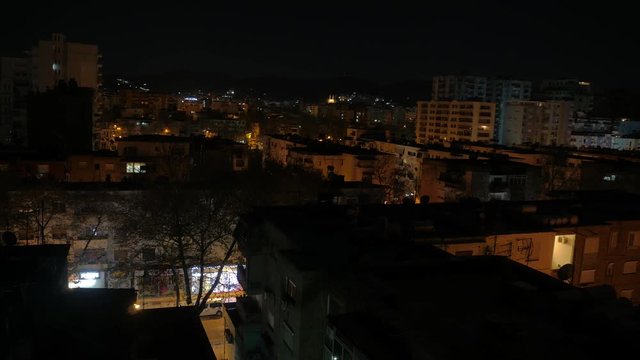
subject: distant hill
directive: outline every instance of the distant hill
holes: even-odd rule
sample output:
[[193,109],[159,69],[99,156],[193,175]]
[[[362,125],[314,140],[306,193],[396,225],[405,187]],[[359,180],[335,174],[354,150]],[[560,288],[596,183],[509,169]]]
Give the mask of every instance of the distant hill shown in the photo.
[[105,76],[105,86],[112,89],[115,85],[115,79],[121,77],[138,84],[146,83],[153,91],[168,92],[188,92],[197,90],[208,91],[223,91],[233,88],[238,94],[275,99],[301,99],[307,101],[315,101],[326,99],[327,95],[356,92],[388,98],[401,105],[415,105],[415,101],[428,99],[431,91],[431,81],[417,80],[410,80],[381,84],[366,79],[353,77],[313,78],[295,78],[272,76],[238,78],[222,73],[172,72],[142,76]]

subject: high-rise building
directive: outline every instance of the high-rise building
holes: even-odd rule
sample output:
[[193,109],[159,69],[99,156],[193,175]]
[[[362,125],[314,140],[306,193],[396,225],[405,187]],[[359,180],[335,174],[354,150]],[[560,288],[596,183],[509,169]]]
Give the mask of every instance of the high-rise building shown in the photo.
[[578,79],[562,79],[560,80],[546,80],[542,81],[539,88],[539,93],[535,96],[540,100],[569,101],[574,102],[574,111],[577,113],[582,113],[581,116],[588,114],[593,110],[594,104],[594,96],[592,90],[591,82],[576,80]]
[[[93,124],[100,118],[103,110],[103,103],[101,90],[102,84],[102,71],[101,56],[97,45],[68,42],[65,35],[53,32],[51,40],[40,40],[31,50],[30,54],[32,69],[32,76],[31,81],[33,90],[40,92],[55,89],[60,82],[69,83],[72,79],[79,88],[88,88],[93,89],[92,120]],[[93,133],[98,133],[94,128]]]
[[570,138],[570,131],[569,127],[573,114],[573,103],[565,101],[548,101],[544,102],[532,101],[508,101],[505,106],[504,115],[504,123],[502,136],[504,144],[511,145],[516,145],[526,143],[532,143],[543,145],[568,145]]
[[530,100],[531,98],[532,85],[531,81],[506,79],[490,79],[487,84],[487,96],[485,100],[496,103],[496,119],[494,129],[494,140],[502,145],[502,129],[504,122],[504,108],[507,101],[516,100]]
[[437,76],[433,77],[432,90],[432,100],[484,101],[496,103],[496,108],[494,126],[493,140],[501,144],[502,125],[504,122],[504,107],[506,101],[515,100],[527,100],[531,99],[532,85],[531,81],[500,78],[490,78],[479,76],[448,75],[446,76]]
[[487,78],[480,76],[452,75],[447,75],[445,76],[434,76],[432,83],[432,100],[476,100],[483,101],[486,99],[487,91]]
[[101,65],[100,61],[101,57],[97,45],[68,42],[63,34],[54,33],[51,40],[41,40],[31,49],[32,73],[32,85],[35,90],[42,91],[55,88],[59,81],[67,81],[74,79],[78,86],[99,90],[102,84]]
[[416,125],[416,142],[423,144],[435,141],[453,141],[457,140],[472,141],[492,141],[496,107],[494,103],[475,101],[419,101],[418,105]]
[[24,58],[2,57],[0,60],[0,145],[11,145],[18,146],[26,143],[26,96],[29,90],[30,84],[30,71],[31,67],[28,59]]

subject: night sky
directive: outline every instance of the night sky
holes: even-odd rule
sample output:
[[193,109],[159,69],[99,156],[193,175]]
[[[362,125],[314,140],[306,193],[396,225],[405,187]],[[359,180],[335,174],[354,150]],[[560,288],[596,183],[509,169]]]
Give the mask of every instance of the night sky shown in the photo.
[[185,6],[165,7],[158,2],[143,4],[104,2],[76,2],[72,5],[57,3],[36,7],[27,2],[17,6],[10,22],[0,22],[1,40],[0,55],[14,55],[55,31],[65,33],[69,41],[95,43],[101,48],[105,75],[141,75],[177,71],[226,73],[238,77],[265,76],[317,77],[354,76],[378,82],[428,79],[435,74],[464,72],[483,75],[503,75],[533,79],[573,77],[591,81],[604,87],[636,87],[640,80],[638,61],[634,52],[639,43],[637,26],[631,21],[635,13],[628,3],[598,2],[599,7],[581,2],[559,5],[549,1],[525,2],[513,1],[478,1],[481,5],[449,0],[444,5],[364,6],[324,3],[307,3],[295,6],[251,6],[243,2],[243,6],[219,5],[225,2],[210,1],[203,5],[187,1]]

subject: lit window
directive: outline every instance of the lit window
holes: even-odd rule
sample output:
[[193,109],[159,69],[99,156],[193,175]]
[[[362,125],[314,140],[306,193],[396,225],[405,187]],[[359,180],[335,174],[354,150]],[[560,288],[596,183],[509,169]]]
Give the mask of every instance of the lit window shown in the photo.
[[81,272],[80,275],[80,279],[87,280],[92,280],[99,279],[100,277],[100,273],[98,272]]
[[623,274],[629,274],[636,273],[637,269],[637,265],[638,261],[628,261],[624,263],[623,270]]
[[37,166],[37,170],[39,174],[45,174],[49,173],[50,169],[49,165],[47,164],[40,164],[38,165]]
[[146,163],[141,163],[135,162],[133,163],[127,163],[126,166],[126,173],[146,173]]

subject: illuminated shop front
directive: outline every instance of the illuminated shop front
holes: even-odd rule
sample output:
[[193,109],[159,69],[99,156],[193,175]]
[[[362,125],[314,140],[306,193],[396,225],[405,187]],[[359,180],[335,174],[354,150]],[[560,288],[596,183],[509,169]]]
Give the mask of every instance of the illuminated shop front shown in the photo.
[[104,288],[105,282],[105,273],[100,271],[83,271],[72,275],[68,284],[69,288]]

